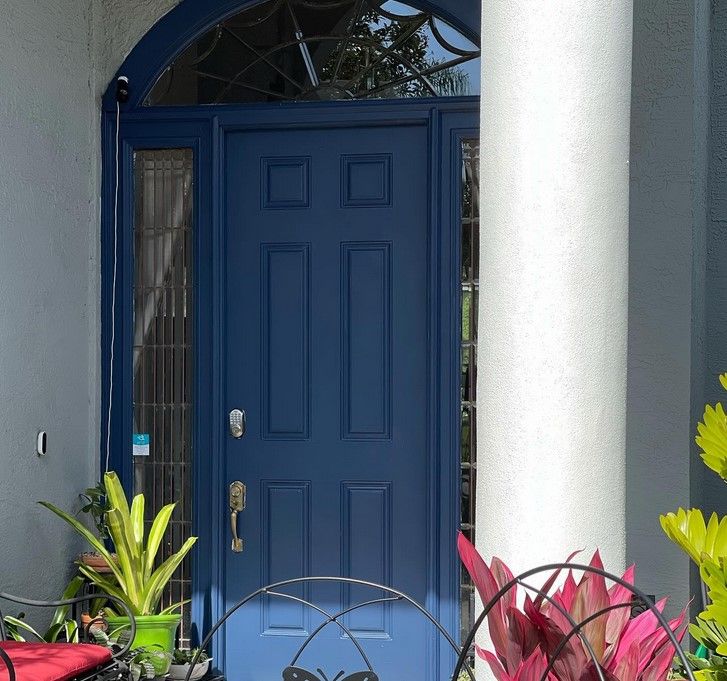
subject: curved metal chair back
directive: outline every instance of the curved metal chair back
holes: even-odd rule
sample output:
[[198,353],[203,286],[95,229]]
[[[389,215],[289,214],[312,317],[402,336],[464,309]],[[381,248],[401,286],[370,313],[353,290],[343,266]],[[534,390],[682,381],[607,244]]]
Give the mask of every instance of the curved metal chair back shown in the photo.
[[501,588],[483,608],[461,649],[451,681],[456,681],[463,670],[473,677],[467,666],[467,657],[471,655],[476,636],[481,627],[494,607],[514,589],[519,586],[533,596],[538,597],[549,604],[562,615],[571,627],[569,631],[562,632],[562,636],[547,660],[547,665],[541,676],[540,681],[546,681],[551,674],[557,679],[554,669],[560,657],[573,637],[578,637],[589,659],[593,664],[598,681],[608,681],[613,679],[613,675],[606,672],[585,632],[587,625],[619,608],[632,608],[633,601],[605,607],[578,621],[551,596],[547,587],[539,588],[533,585],[530,580],[542,575],[550,575],[554,578],[561,570],[570,570],[597,575],[612,583],[625,588],[653,614],[668,639],[667,645],[673,646],[674,654],[684,667],[689,681],[695,681],[689,662],[675,633],[662,613],[645,593],[622,578],[597,567],[568,563],[554,563],[531,569],[515,577]]
[[[0,591],[0,600],[11,602],[26,606],[43,608],[74,607],[81,604],[99,600],[110,601],[116,606],[123,611],[125,616],[129,618],[130,622],[128,639],[125,644],[112,654],[112,659],[120,658],[130,651],[136,631],[135,617],[127,604],[117,597],[102,593],[92,593],[68,599],[51,601],[44,601],[25,598],[6,593]],[[81,641],[91,641],[90,630],[96,624],[103,623],[104,619],[101,615],[78,627],[81,634]],[[7,631],[1,610],[0,612],[0,636],[1,640],[7,640]]]
[[[111,659],[118,662],[130,651],[136,632],[136,624],[134,616],[127,604],[117,597],[101,593],[88,594],[68,599],[49,601],[43,601],[16,596],[5,592],[0,592],[0,600],[27,606],[41,608],[53,608],[66,607],[75,608],[79,605],[100,599],[112,602],[119,607],[130,620],[130,630],[128,640],[125,645],[112,653]],[[15,670],[9,655],[0,647],[0,660],[8,671],[8,681],[15,681],[16,677]],[[91,629],[94,625],[103,622],[103,617],[97,617],[82,625],[78,629],[81,633],[81,640],[89,642]],[[0,640],[8,640],[8,633],[1,608],[0,611]]]
[[[320,676],[297,665],[302,654],[323,629],[329,625],[337,626],[358,652],[365,670],[345,677],[342,681],[379,681],[379,677],[361,644],[342,620],[348,613],[376,604],[401,602],[411,606],[430,622],[438,633],[449,645],[458,657],[451,679],[457,681],[461,674],[473,681],[476,677],[467,659],[472,654],[475,637],[492,610],[509,592],[519,586],[556,609],[571,628],[563,633],[547,660],[547,666],[542,675],[540,681],[556,678],[555,665],[573,637],[578,637],[589,659],[593,662],[595,675],[599,681],[613,681],[613,675],[606,672],[585,632],[587,625],[619,608],[633,607],[631,601],[604,608],[578,621],[559,604],[547,590],[534,586],[530,580],[541,575],[553,575],[563,570],[595,574],[626,589],[651,612],[666,635],[668,642],[683,665],[689,681],[696,681],[677,637],[662,613],[643,592],[623,579],[596,567],[567,563],[559,563],[541,566],[522,573],[503,586],[484,607],[461,647],[429,611],[407,594],[388,586],[360,579],[339,577],[308,577],[285,580],[262,587],[234,604],[211,629],[200,646],[200,650],[206,649],[219,629],[241,608],[255,599],[266,596],[297,602],[319,613],[324,619],[305,639],[282,674],[283,681],[328,681],[321,669],[317,670]],[[365,600],[341,610],[330,612],[306,599],[282,591],[285,587],[323,582],[362,586],[381,592],[381,596]],[[191,678],[197,661],[195,657],[187,675],[187,681]],[[340,672],[332,681],[338,681],[345,673]],[[406,670],[402,670],[402,676],[406,676]]]
[[[406,603],[412,607],[424,618],[429,621],[441,637],[445,639],[456,655],[460,654],[460,648],[443,626],[437,621],[429,611],[406,593],[381,584],[359,579],[342,577],[321,576],[289,579],[262,587],[239,601],[227,611],[219,621],[214,625],[201,644],[200,650],[206,649],[219,629],[241,608],[257,598],[266,596],[297,602],[322,615],[323,620],[305,639],[292,658],[290,663],[282,672],[282,681],[326,681],[325,675],[318,669],[323,678],[299,666],[299,660],[312,641],[329,625],[338,627],[358,653],[365,669],[345,677],[344,681],[379,681],[379,677],[360,642],[342,620],[345,616],[354,611],[380,604]],[[331,612],[308,600],[282,591],[286,587],[314,583],[329,583],[362,586],[381,593],[379,597],[374,597],[349,606],[341,610]],[[187,681],[191,678],[198,659],[194,658],[187,675]],[[332,681],[338,681],[345,673],[340,672]],[[466,661],[461,665],[469,671]]]

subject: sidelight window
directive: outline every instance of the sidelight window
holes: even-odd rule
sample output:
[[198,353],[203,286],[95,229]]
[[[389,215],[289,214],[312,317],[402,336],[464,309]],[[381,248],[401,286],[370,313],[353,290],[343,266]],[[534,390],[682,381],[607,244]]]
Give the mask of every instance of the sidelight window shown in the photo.
[[[164,560],[180,549],[185,539],[191,535],[192,396],[193,290],[192,253],[193,153],[191,149],[149,149],[137,151],[134,156],[134,280],[133,371],[134,493],[144,493],[147,500],[147,523],[166,503],[179,502],[160,552],[160,559]],[[162,599],[162,607],[191,598],[190,564],[185,560],[171,581]],[[180,637],[182,646],[189,643],[189,607],[185,606]]]
[[[461,217],[461,340],[461,530],[470,541],[475,542],[475,499],[477,470],[476,445],[477,373],[477,334],[479,291],[479,171],[480,147],[478,139],[467,139],[462,142]],[[467,571],[461,568],[461,623],[463,639],[469,632],[475,623],[475,598],[474,587]]]

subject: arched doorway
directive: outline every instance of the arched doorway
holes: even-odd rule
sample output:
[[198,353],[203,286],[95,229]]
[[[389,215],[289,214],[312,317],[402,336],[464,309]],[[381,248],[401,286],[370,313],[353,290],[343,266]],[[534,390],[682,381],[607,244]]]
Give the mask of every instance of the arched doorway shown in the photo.
[[[130,80],[131,100],[120,107],[118,223],[114,222],[117,114],[113,84],[106,96],[104,279],[105,345],[115,339],[111,411],[112,460],[127,484],[160,504],[180,496],[186,500],[169,548],[192,530],[201,537],[196,557],[174,584],[168,601],[193,597],[183,636],[192,639],[232,602],[263,583],[308,574],[341,574],[392,583],[426,604],[454,634],[461,603],[453,538],[459,525],[470,525],[460,501],[464,450],[471,454],[474,359],[472,329],[475,309],[473,141],[477,138],[478,47],[447,13],[391,0],[269,0],[255,3],[225,3],[215,17],[205,13],[173,51],[146,38],[139,44],[153,68],[134,51],[122,71]],[[294,603],[261,603],[260,609],[230,625],[215,654],[231,681],[263,678],[283,666],[315,622]],[[377,670],[435,677],[446,656],[424,623],[385,604],[346,623],[373,647]],[[230,543],[229,488],[237,480],[247,485],[247,504],[236,525],[244,545]],[[307,595],[343,605],[356,594],[323,592]],[[179,19],[175,14],[153,31],[167,36]],[[340,668],[352,670],[348,658],[340,658]],[[346,648],[331,645],[330,657]]]

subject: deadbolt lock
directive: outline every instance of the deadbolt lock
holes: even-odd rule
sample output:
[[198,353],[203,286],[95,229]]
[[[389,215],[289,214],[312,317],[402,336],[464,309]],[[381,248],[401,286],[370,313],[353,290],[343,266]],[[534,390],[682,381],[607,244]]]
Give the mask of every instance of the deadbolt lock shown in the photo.
[[237,409],[235,409],[229,412],[229,424],[230,434],[236,439],[242,438],[246,430],[246,415],[244,411]]

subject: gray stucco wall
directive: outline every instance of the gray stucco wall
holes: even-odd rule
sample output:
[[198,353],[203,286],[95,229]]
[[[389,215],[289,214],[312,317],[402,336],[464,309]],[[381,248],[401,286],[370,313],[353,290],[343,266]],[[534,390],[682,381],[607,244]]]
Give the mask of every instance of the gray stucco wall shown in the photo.
[[[80,544],[61,522],[34,502],[47,498],[68,508],[96,475],[98,417],[97,413],[96,300],[98,220],[97,189],[98,115],[93,95],[92,54],[94,18],[90,0],[16,0],[2,3],[0,80],[0,264],[0,514],[3,529],[0,535],[0,588],[45,596],[58,596]],[[49,454],[42,460],[34,454],[36,434],[41,427],[49,432]]]
[[[727,371],[727,2],[723,0],[711,0],[712,43],[711,48],[710,155],[709,172],[709,225],[707,235],[707,251],[705,319],[704,402],[726,401],[724,392],[717,381],[718,374]],[[727,492],[725,486],[715,474],[700,466],[694,477],[702,491],[702,503],[710,510],[714,509],[727,514]],[[702,411],[700,407],[697,412],[701,418]]]
[[99,91],[101,95],[125,58],[146,32],[166,13],[178,4],[179,0],[102,0],[101,4],[100,33],[102,37],[98,42],[99,48],[98,58],[99,72]]
[[[66,0],[4,1],[0,34],[3,56],[0,62],[0,158],[6,160],[0,172],[0,517],[4,521],[0,541],[0,589],[49,597],[58,595],[69,574],[71,558],[84,546],[61,522],[34,502],[45,498],[67,508],[75,504],[79,493],[98,477],[99,422],[99,244],[100,112],[98,99],[118,65],[144,32],[176,2]],[[49,453],[43,460],[34,454],[36,433],[42,428],[49,433]]]
[[627,551],[629,560],[637,562],[638,584],[650,594],[672,594],[675,607],[688,601],[689,563],[664,537],[657,516],[680,506],[690,507],[690,454],[693,430],[692,409],[692,380],[701,387],[701,345],[698,331],[703,292],[704,257],[702,243],[705,230],[705,133],[709,35],[707,4],[699,0],[687,4],[681,0],[635,0],[631,143],[629,346],[627,451]]

